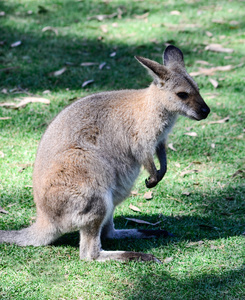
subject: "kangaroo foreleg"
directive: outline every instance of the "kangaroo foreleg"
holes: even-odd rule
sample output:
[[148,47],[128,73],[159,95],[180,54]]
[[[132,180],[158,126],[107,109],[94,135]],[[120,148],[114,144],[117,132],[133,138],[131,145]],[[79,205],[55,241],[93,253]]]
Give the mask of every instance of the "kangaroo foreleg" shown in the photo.
[[159,143],[157,147],[156,152],[158,159],[160,163],[160,170],[156,171],[158,172],[157,177],[158,175],[158,182],[161,181],[165,174],[167,170],[167,159],[165,145],[164,143]]
[[159,181],[161,181],[165,174],[167,170],[167,163],[166,152],[164,143],[159,143],[159,144],[156,149],[156,153],[159,161],[160,163],[160,170],[157,170],[154,161],[153,156],[148,157],[148,158],[143,165],[149,173],[150,174],[149,178],[145,180],[145,185],[146,183],[147,188],[151,188],[156,186],[157,185]]

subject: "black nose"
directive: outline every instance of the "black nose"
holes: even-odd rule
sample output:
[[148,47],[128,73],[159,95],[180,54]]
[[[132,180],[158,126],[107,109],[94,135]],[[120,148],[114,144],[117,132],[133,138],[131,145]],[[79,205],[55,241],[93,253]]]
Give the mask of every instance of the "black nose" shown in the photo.
[[201,108],[202,113],[206,115],[207,116],[210,112],[210,110],[208,106],[204,107]]

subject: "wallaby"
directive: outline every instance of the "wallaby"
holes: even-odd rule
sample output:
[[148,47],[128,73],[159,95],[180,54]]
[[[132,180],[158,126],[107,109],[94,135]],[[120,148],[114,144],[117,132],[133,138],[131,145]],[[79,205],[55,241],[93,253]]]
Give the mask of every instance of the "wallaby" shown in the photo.
[[[65,233],[80,230],[80,259],[103,261],[111,259],[123,261],[132,260],[152,261],[159,262],[153,255],[135,252],[123,251],[103,251],[101,247],[101,238],[146,238],[169,235],[165,230],[114,230],[113,217],[114,209],[128,196],[142,165],[151,174],[145,183],[148,188],[156,186],[166,173],[167,165],[165,145],[168,134],[175,122],[178,114],[183,115],[195,120],[201,120],[207,117],[210,110],[199,93],[198,86],[186,71],[182,51],[171,45],[166,48],[163,57],[163,65],[151,60],[138,56],[134,57],[149,71],[153,78],[153,82],[148,88],[137,90],[125,90],[97,93],[78,100],[60,112],[48,127],[40,142],[34,166],[33,181],[34,200],[37,208],[37,221],[28,228],[17,231],[0,231],[0,242],[14,243],[21,246],[31,245],[36,246],[49,244]],[[160,162],[160,171],[156,168],[153,157],[155,152]]]

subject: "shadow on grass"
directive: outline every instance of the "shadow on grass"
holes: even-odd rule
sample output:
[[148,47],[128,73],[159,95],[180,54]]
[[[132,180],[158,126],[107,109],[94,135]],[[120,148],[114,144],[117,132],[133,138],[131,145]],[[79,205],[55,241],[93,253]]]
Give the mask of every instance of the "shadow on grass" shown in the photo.
[[245,280],[245,268],[242,267],[234,270],[222,272],[222,274],[205,274],[193,277],[189,275],[184,278],[185,279],[180,280],[172,276],[170,277],[167,272],[160,276],[153,273],[151,276],[147,275],[142,275],[134,284],[134,294],[125,299],[152,299],[152,297],[155,299],[241,299],[244,295],[244,289],[243,284]]
[[[150,263],[146,263],[141,267],[141,263],[137,263],[137,267],[130,263],[120,267],[117,263],[109,262],[102,266],[101,263],[93,262],[79,261],[75,257],[75,263],[71,262],[66,255],[60,255],[58,252],[56,258],[50,258],[50,253],[41,255],[42,256],[31,264],[29,255],[28,262],[23,261],[23,252],[21,257],[17,257],[16,262],[11,261],[11,271],[17,270],[21,278],[17,277],[11,284],[11,291],[20,296],[25,289],[25,299],[53,299],[57,294],[64,299],[71,299],[70,297],[75,295],[87,293],[94,296],[90,299],[95,299],[96,294],[99,297],[97,290],[103,289],[103,294],[107,295],[108,299],[198,299],[243,299],[244,295],[245,269],[243,266],[229,270],[222,271],[222,266],[217,266],[217,270],[212,269],[212,275],[206,264],[204,269],[200,268],[200,275],[188,273],[181,271],[181,263],[179,269],[179,274],[175,273],[171,274],[168,268],[165,264],[156,266]],[[32,291],[24,288],[26,277],[28,281],[28,285],[32,285]],[[5,292],[1,290],[1,283],[0,285],[0,295],[5,296]],[[6,272],[10,266],[6,264],[4,268]],[[12,249],[13,253],[15,253],[16,249]],[[42,298],[38,297],[42,292]],[[66,294],[68,289],[69,295]],[[57,267],[57,259],[59,259]]]
[[[46,90],[50,90],[55,99],[51,98],[51,105],[47,107],[33,104],[19,111],[11,111],[1,107],[1,115],[13,118],[6,120],[0,124],[8,136],[10,128],[17,128],[21,131],[35,131],[42,132],[57,113],[74,100],[89,93],[108,90],[131,88],[141,88],[149,85],[150,79],[134,59],[133,55],[142,55],[161,62],[161,55],[167,41],[174,39],[172,43],[181,48],[185,55],[187,65],[193,64],[196,59],[202,59],[217,63],[217,57],[222,60],[223,55],[211,53],[203,50],[205,46],[198,44],[198,36],[208,30],[212,30],[215,25],[211,23],[205,28],[198,28],[192,32],[193,39],[190,43],[189,32],[173,32],[165,26],[162,27],[163,33],[156,32],[156,39],[160,41],[158,45],[152,42],[142,43],[136,37],[134,42],[128,40],[122,34],[120,39],[110,39],[99,29],[102,23],[94,20],[87,20],[88,16],[99,14],[109,14],[117,11],[118,6],[123,10],[122,20],[133,20],[135,14],[142,14],[149,11],[149,4],[142,2],[133,2],[127,3],[123,1],[112,2],[90,1],[75,2],[67,1],[53,5],[47,2],[47,12],[43,14],[38,14],[38,3],[31,2],[25,6],[12,2],[0,1],[0,11],[7,12],[2,18],[1,34],[0,41],[5,42],[0,47],[0,69],[7,69],[0,72],[0,90],[7,89],[9,94],[0,94],[0,98],[9,100],[22,95],[9,92],[13,89],[26,90],[30,93],[39,94]],[[156,6],[154,3],[150,11],[151,15],[157,14],[165,8],[169,11],[178,9],[181,4],[177,3]],[[206,5],[206,1],[199,1],[188,4],[188,9],[193,10]],[[53,31],[41,32],[45,26],[59,26],[59,32],[57,37]],[[53,71],[61,70],[64,66],[67,70],[60,76],[52,76]],[[93,79],[95,81],[92,85],[82,89],[82,82]],[[98,65],[87,67],[80,67],[81,62],[94,62]],[[11,47],[10,45],[18,40],[23,43],[18,47]],[[228,112],[216,107],[215,112],[222,115]],[[233,90],[238,89],[242,91],[238,83],[232,82]],[[245,24],[242,19],[237,29],[233,29],[234,34]],[[104,61],[106,65],[101,71],[97,66]],[[33,11],[29,16],[27,13],[30,4]],[[67,29],[75,24],[75,32]],[[109,55],[116,50],[117,55],[113,58]],[[200,88],[202,88],[204,79],[200,79]],[[104,20],[111,25],[114,20]],[[225,29],[225,24],[220,24],[219,28]],[[237,59],[242,54],[236,53]],[[198,51],[192,52],[195,47]]]
[[[109,41],[89,36],[85,31],[83,36],[70,33],[56,37],[52,32],[41,33],[44,26],[60,26],[61,17],[63,27],[86,22],[88,31],[90,25],[98,29],[101,23],[87,22],[87,15],[106,14],[114,12],[119,5],[125,5],[124,0],[120,3],[96,4],[91,1],[82,1],[83,8],[78,2],[66,2],[65,7],[61,4],[56,9],[51,8],[50,12],[45,15],[35,13],[31,16],[27,16],[22,5],[12,5],[6,2],[0,2],[0,11],[6,11],[6,18],[10,17],[15,18],[17,10],[21,10],[19,29],[14,25],[5,25],[1,27],[1,40],[6,42],[0,49],[0,60],[1,68],[15,67],[0,73],[1,79],[0,88],[12,89],[19,86],[33,93],[41,93],[45,90],[58,91],[68,88],[75,93],[75,97],[80,97],[82,81],[95,78],[95,82],[90,91],[145,87],[150,82],[141,68],[133,58],[136,53],[160,61],[159,46],[154,45],[150,42],[145,44],[136,43],[130,45],[123,37],[120,42]],[[186,215],[164,216],[164,220],[158,228],[164,228],[173,233],[176,237],[164,239],[105,241],[104,248],[110,250],[132,250],[146,252],[165,245],[185,241],[213,240],[239,235],[243,232],[244,219],[242,217],[244,210],[241,200],[224,201],[223,196],[231,191],[221,190],[215,195],[208,193],[205,199],[207,212],[197,211],[190,216]],[[132,270],[126,270],[124,275],[133,280],[127,291],[122,291],[122,299],[216,299],[213,297],[236,297],[235,288],[239,291],[238,276],[244,282],[245,269],[241,268],[218,275],[205,274],[194,278],[188,275],[182,280],[170,276],[165,269],[159,274],[143,274],[132,279]],[[10,123],[17,128],[23,128],[30,131],[51,119],[58,111],[51,106],[50,111],[36,113],[27,109],[13,113],[18,117]],[[200,49],[204,46],[198,44],[198,34],[214,29],[214,23],[192,32],[194,41],[181,47],[189,64],[198,58],[216,63],[217,54],[212,54],[205,52],[192,52],[193,47]],[[159,218],[158,214],[141,215],[137,216],[133,215],[126,215],[115,218],[116,228],[147,228],[151,227],[129,223],[124,219],[128,217],[139,218],[151,222],[157,222]],[[162,44],[174,36],[173,42],[176,46],[187,42],[189,31],[179,33],[167,32],[165,27],[165,39],[158,37]],[[62,236],[53,246],[70,246],[78,248],[79,240],[78,232]],[[144,14],[148,9],[148,5],[143,2],[137,7],[129,1],[125,18],[130,17],[134,14]],[[15,216],[1,216],[6,220],[5,224],[6,228],[18,229],[22,227],[23,219],[19,218],[15,224]],[[98,63],[106,62],[110,69],[99,70],[98,65],[87,68],[80,67],[80,63],[91,61]],[[20,24],[28,19],[37,23],[34,30]],[[58,78],[49,74],[64,67],[68,70]],[[23,120],[24,113],[28,118],[35,119],[38,115],[38,121],[26,124]],[[189,5],[190,10],[208,2],[203,0]],[[11,49],[10,44],[20,39],[23,45]],[[50,289],[57,284],[55,274],[49,285]],[[177,4],[168,4],[168,9],[175,10],[179,9]],[[39,261],[41,270],[47,265],[47,261]],[[219,26],[219,33],[228,28],[225,24]],[[109,56],[116,48],[117,54],[114,59]],[[13,199],[17,195],[9,193],[9,199]],[[240,193],[239,186],[233,193]],[[240,92],[241,86],[237,84],[236,88]],[[240,26],[244,26],[244,21],[240,20]],[[6,97],[17,97],[13,93]],[[61,106],[69,104],[67,99]],[[220,108],[215,111],[223,113]],[[57,266],[53,262],[53,270]],[[18,264],[12,268],[20,268]],[[233,14],[232,18],[237,19]]]
[[[186,212],[181,207],[181,212],[177,212],[172,216],[165,216],[162,210],[162,215],[154,214],[128,214],[114,217],[115,228],[122,229],[126,228],[151,229],[164,229],[174,234],[174,237],[144,240],[127,239],[123,240],[106,240],[103,243],[105,249],[117,250],[119,249],[124,250],[145,251],[171,243],[177,243],[183,241],[199,241],[204,239],[209,240],[214,240],[220,238],[226,238],[233,236],[241,235],[244,230],[244,219],[245,209],[243,201],[244,187],[242,183],[235,188],[228,187],[213,194],[206,194],[204,199],[203,195],[196,194],[192,196],[191,203],[200,205],[192,213],[187,205],[185,206]],[[25,214],[26,226],[21,223],[21,218],[14,219],[16,206],[11,206],[9,209],[1,203],[0,204],[9,210],[10,214],[1,216],[5,225],[3,229],[20,229],[27,226],[28,220],[27,210],[23,211]],[[78,247],[79,243],[79,233],[75,232],[63,236],[53,244],[59,246],[67,246]],[[33,210],[31,200],[27,201],[26,199],[31,199],[29,190],[24,189],[20,192],[21,196],[17,203],[18,207],[23,207]],[[161,221],[157,226],[144,225],[135,223],[125,218],[134,218],[139,219],[153,223]],[[16,195],[11,195],[5,192],[4,195],[4,203],[11,205],[11,201],[16,204]],[[176,210],[178,206],[183,204],[176,203]],[[203,209],[203,203],[205,208]]]
[[[7,70],[1,72],[1,87],[9,89],[20,87],[34,93],[39,93],[48,89],[55,91],[68,88],[72,90],[80,91],[82,83],[86,80],[95,79],[95,83],[91,87],[92,91],[117,89],[122,88],[137,88],[149,82],[133,57],[138,54],[147,56],[153,59],[160,55],[159,47],[150,42],[146,44],[130,44],[122,37],[120,42],[104,39],[90,34],[91,28],[96,30],[100,28],[101,23],[96,21],[88,21],[87,17],[97,13],[106,14],[115,12],[119,6],[126,11],[122,19],[131,18],[134,14],[147,12],[149,4],[141,3],[128,4],[125,8],[125,1],[114,3],[110,2],[106,3],[91,1],[74,2],[66,1],[62,4],[47,6],[48,11],[44,14],[38,14],[38,4],[34,5],[35,11],[28,16],[28,6],[23,8],[20,4],[12,5],[6,1],[0,3],[0,10],[6,12],[5,18],[20,19],[19,29],[14,22],[5,22],[1,29],[1,41],[5,41],[0,50],[0,64]],[[197,44],[185,45],[187,38],[185,32],[175,32],[176,40],[175,44],[183,44],[181,48],[189,61],[193,62],[196,58],[205,59],[210,55],[214,61],[216,55],[205,52],[192,52],[194,47],[201,47]],[[52,31],[42,32],[43,26],[56,26],[67,27],[77,23],[76,30],[84,34],[71,33],[55,35]],[[99,63],[106,62],[110,69],[99,70],[98,65],[90,67],[81,67],[80,62],[92,62]],[[196,9],[205,3],[205,1],[188,4],[189,9]],[[60,76],[52,76],[51,73],[64,67],[68,69]],[[21,46],[12,49],[9,45],[18,40],[22,42]],[[172,34],[171,30],[166,33],[166,27],[162,30],[166,35],[166,40],[162,40],[163,45]],[[168,10],[178,8],[178,3],[172,5],[168,3]],[[210,30],[210,28],[201,28],[193,34],[198,36],[201,31]],[[156,5],[151,11],[152,15],[159,12]],[[117,49],[117,54],[114,58],[110,58],[110,54]],[[28,21],[35,26],[33,31],[28,24]],[[238,26],[243,27],[243,23]]]

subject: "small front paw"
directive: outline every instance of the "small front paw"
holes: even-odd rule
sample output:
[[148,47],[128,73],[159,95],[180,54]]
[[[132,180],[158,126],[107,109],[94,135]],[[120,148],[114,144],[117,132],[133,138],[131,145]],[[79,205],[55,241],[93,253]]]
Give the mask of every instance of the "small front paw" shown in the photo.
[[146,187],[148,188],[152,188],[156,186],[158,182],[159,181],[155,178],[149,177],[149,178],[145,180]]

